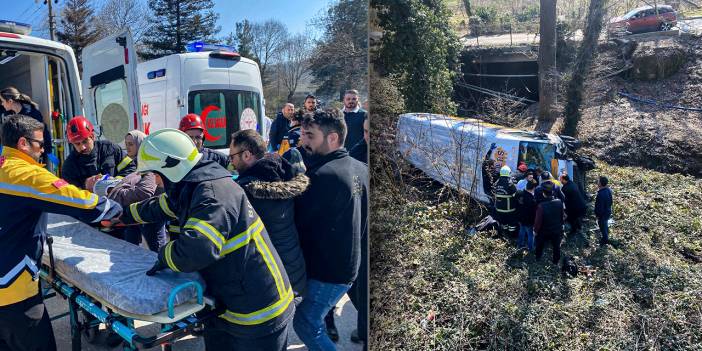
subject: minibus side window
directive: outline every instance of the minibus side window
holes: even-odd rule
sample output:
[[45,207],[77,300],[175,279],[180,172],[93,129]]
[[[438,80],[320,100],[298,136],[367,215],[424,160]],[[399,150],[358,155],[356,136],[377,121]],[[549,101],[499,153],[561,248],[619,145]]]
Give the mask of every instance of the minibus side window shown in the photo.
[[551,161],[554,157],[555,153],[555,149],[553,145],[545,143],[520,142],[519,151],[519,162],[525,162],[530,170],[540,168],[547,171],[552,172]]

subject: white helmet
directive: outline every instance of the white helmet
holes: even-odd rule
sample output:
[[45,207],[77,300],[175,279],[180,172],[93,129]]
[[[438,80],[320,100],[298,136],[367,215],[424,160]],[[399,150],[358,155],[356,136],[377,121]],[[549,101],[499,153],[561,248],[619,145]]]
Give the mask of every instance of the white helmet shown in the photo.
[[510,176],[511,172],[511,168],[509,166],[505,165],[501,167],[500,172],[500,176]]
[[150,171],[155,171],[160,173],[173,183],[178,182],[183,179],[188,172],[198,163],[202,156],[189,136],[183,132],[175,129],[166,128],[153,132],[144,139],[139,148],[137,162],[137,171],[141,172]]

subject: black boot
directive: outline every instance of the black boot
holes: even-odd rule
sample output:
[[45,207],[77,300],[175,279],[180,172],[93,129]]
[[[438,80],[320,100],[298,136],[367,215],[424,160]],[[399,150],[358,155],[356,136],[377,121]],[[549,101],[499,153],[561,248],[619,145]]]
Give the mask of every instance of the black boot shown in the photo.
[[326,326],[327,333],[330,338],[333,342],[337,342],[339,340],[339,336],[338,331],[335,325],[334,319],[334,315],[335,307],[333,307],[324,318]]

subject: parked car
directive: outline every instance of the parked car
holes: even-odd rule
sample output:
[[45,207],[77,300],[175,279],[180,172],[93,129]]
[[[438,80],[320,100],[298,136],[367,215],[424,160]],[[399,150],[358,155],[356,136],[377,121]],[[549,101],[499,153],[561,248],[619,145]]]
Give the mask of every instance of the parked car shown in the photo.
[[666,31],[677,25],[677,14],[671,6],[667,5],[659,5],[655,7],[648,6],[637,8],[622,16],[610,19],[608,26],[608,30],[611,35],[619,35],[657,31]]

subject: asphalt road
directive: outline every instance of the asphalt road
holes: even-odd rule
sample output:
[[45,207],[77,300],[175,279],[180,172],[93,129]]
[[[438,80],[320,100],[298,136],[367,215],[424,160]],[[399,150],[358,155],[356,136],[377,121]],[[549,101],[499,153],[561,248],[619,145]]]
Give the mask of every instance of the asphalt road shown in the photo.
[[[361,345],[350,342],[350,334],[352,330],[356,328],[356,320],[357,312],[346,294],[337,305],[336,314],[336,324],[340,334],[340,339],[337,344],[338,350],[349,351],[359,351],[362,349]],[[52,321],[53,328],[56,339],[58,351],[71,351],[70,325],[68,316]],[[204,342],[201,337],[196,337],[188,336],[176,342],[173,347],[174,351],[185,351],[204,350]],[[68,304],[62,297],[54,297],[45,302],[51,317],[68,311]],[[144,336],[154,335],[158,330],[158,326],[153,324],[147,324],[140,322],[136,322],[135,324],[139,333]],[[112,348],[102,345],[95,345],[89,344],[83,337],[82,350],[88,351],[109,350],[121,350],[121,346]],[[305,350],[307,349],[291,329],[288,350]],[[148,350],[160,350],[159,346]]]

